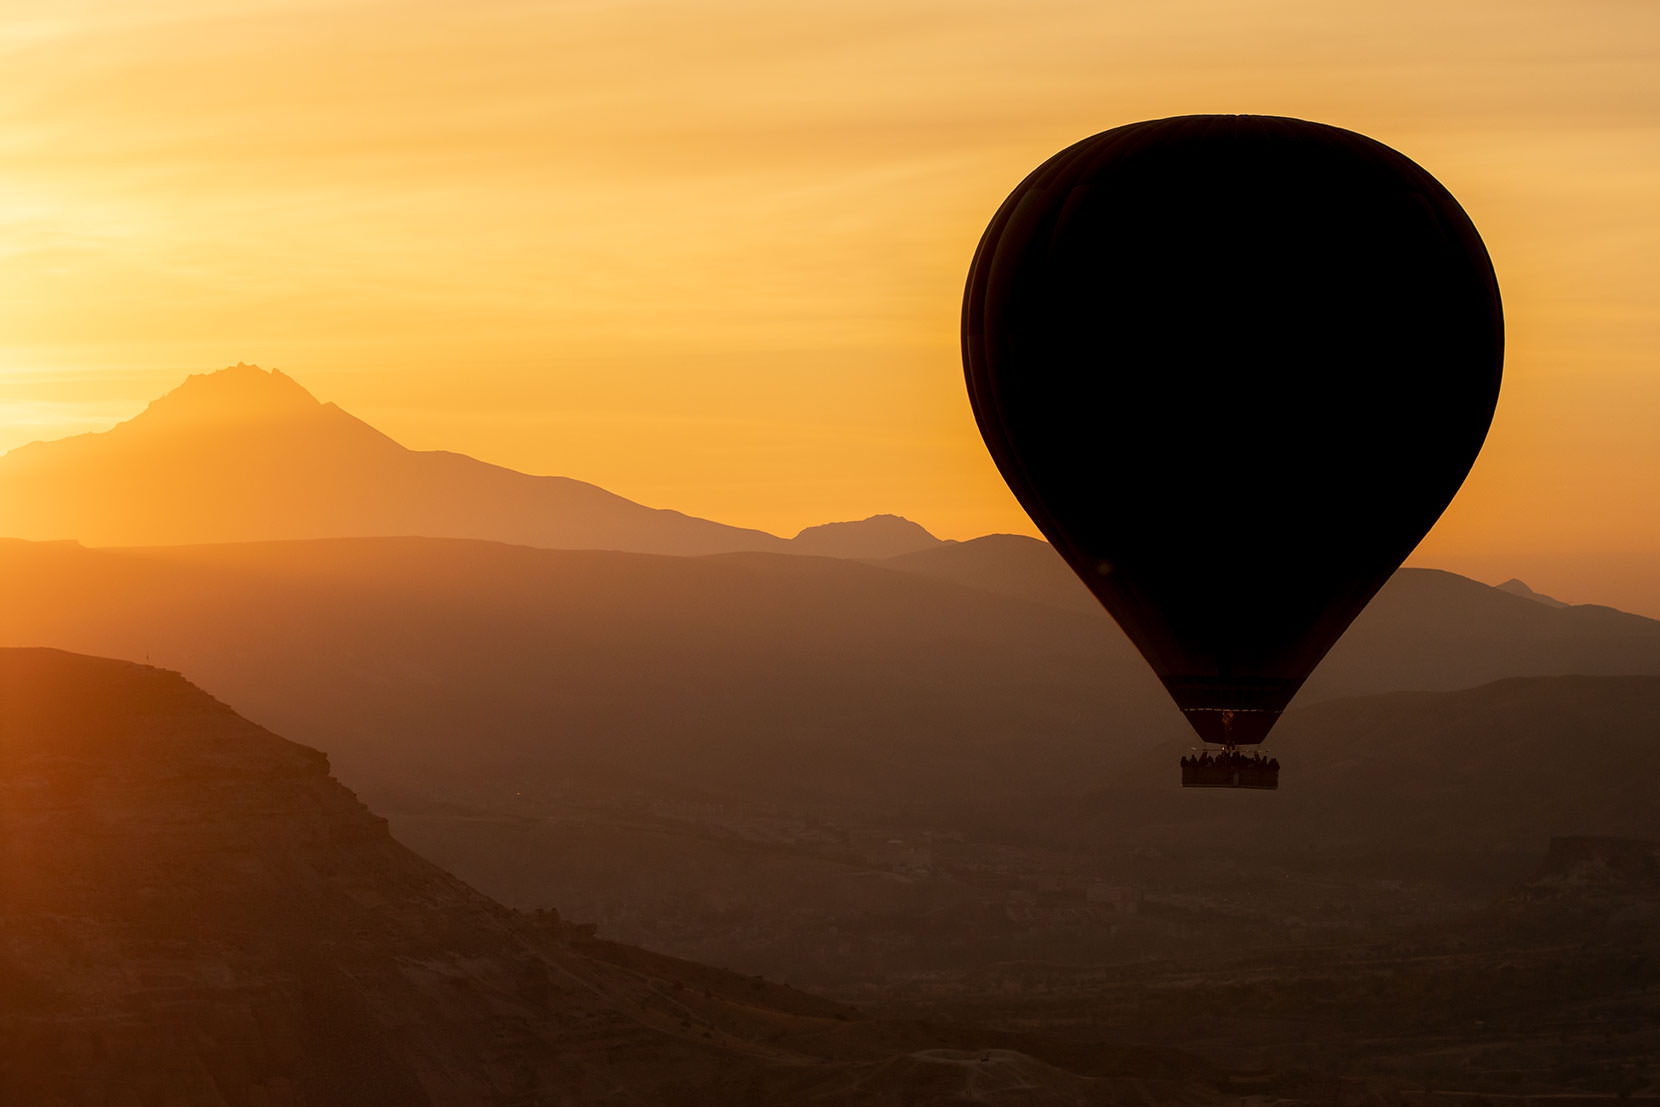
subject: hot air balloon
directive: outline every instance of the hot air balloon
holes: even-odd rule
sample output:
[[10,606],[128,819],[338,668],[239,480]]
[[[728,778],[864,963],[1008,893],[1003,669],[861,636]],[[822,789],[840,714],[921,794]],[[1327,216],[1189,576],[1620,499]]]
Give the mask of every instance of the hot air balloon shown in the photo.
[[[1473,464],[1493,417],[1502,371],[1503,317],[1494,269],[1474,225],[1450,193],[1413,161],[1375,140],[1338,128],[1284,117],[1182,116],[1121,126],[1069,146],[1032,172],[1001,205],[977,248],[968,277],[961,330],[965,372],[975,418],[995,462],[1022,506],[1143,654],[1201,739],[1226,748],[1210,765],[1242,763],[1238,749],[1262,742],[1311,671],[1442,513]],[[1185,783],[1241,783],[1240,774],[1187,773]],[[1248,772],[1243,783],[1274,787],[1275,772]]]

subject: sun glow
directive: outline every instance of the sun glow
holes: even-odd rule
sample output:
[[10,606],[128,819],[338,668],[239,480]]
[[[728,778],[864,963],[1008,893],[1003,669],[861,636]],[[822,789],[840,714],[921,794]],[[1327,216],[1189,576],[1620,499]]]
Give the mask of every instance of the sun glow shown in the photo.
[[1510,330],[1507,386],[1487,452],[1418,560],[1491,576],[1518,574],[1568,598],[1631,603],[1630,585],[1537,559],[1660,552],[1651,504],[1659,499],[1660,349],[1660,88],[1660,7],[1528,1],[1333,6],[1294,0],[1242,7],[1211,0],[1156,5],[854,3],[811,5],[304,3],[131,5],[85,0],[52,17],[0,16],[8,95],[0,105],[0,362],[10,366],[0,448],[117,421],[184,377],[241,360],[275,366],[415,448],[451,448],[529,471],[579,476],[641,501],[789,534],[807,524],[894,510],[951,536],[1030,528],[984,456],[962,391],[956,341],[963,273],[986,219],[1025,172],[1072,139],[1132,119],[1223,109],[1299,115],[1358,129],[1401,149],[1440,177],[1473,215],[1499,266]]

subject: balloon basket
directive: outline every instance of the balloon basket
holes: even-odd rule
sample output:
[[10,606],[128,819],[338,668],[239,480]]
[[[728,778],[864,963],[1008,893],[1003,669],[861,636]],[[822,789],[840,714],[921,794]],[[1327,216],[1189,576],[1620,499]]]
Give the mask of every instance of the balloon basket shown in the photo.
[[1181,765],[1181,784],[1183,788],[1223,788],[1273,790],[1278,788],[1279,766],[1277,761],[1226,755],[1214,758],[1207,755],[1201,758],[1184,758]]

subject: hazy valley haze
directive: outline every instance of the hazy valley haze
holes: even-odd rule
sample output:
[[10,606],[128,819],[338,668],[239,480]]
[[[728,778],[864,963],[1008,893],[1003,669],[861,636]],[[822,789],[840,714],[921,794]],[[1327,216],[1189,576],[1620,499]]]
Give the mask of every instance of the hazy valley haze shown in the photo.
[[1455,1107],[1660,1102],[1660,207],[1660,5],[1624,0],[813,2],[239,0],[0,6],[0,1107],[1109,1107]]

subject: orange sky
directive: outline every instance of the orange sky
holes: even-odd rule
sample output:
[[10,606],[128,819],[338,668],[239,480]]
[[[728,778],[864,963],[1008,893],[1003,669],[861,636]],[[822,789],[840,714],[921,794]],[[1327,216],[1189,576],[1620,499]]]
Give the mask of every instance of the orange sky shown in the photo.
[[1267,2],[736,2],[400,3],[61,0],[0,10],[0,447],[112,424],[192,373],[243,360],[276,367],[414,447],[448,447],[529,471],[579,476],[644,502],[785,533],[814,522],[894,510],[951,537],[1029,528],[985,457],[968,412],[955,343],[963,273],[988,216],[1028,169],[1071,140],[1121,122],[1200,110],[1286,113],[1362,130],[1418,159],[1459,197],[1489,242],[1506,300],[1511,353],[1497,423],[1470,483],[1415,560],[1660,615],[1660,8],[1653,0]]

